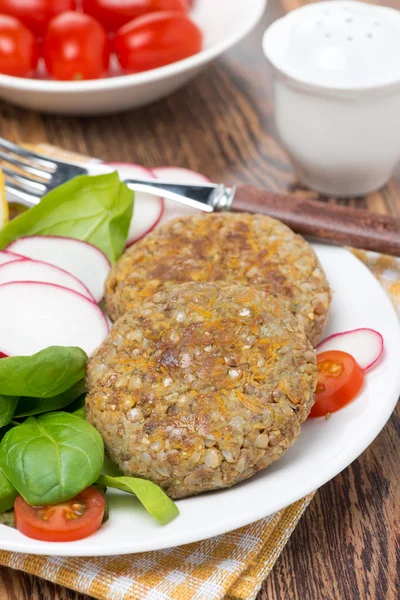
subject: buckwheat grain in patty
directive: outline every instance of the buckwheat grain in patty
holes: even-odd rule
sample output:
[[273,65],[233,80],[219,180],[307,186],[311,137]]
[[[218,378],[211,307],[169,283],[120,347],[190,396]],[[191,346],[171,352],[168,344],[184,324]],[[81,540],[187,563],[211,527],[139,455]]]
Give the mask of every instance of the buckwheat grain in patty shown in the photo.
[[107,282],[105,294],[107,310],[111,318],[115,320],[139,301],[173,285],[190,281],[222,281],[252,285],[278,298],[288,310],[294,314],[303,325],[307,336],[314,345],[319,341],[325,324],[330,302],[330,290],[323,270],[311,246],[300,236],[295,234],[281,222],[265,216],[242,213],[221,213],[178,218],[159,228],[131,247],[121,258],[113,268]]
[[255,288],[216,282],[212,283],[188,283],[166,288],[149,299],[140,300],[115,323],[107,339],[89,360],[87,371],[87,418],[102,434],[107,452],[125,474],[149,479],[163,487],[170,496],[178,498],[233,485],[248,478],[281,457],[299,436],[301,424],[307,417],[313,403],[317,374],[315,353],[299,321],[271,296]]

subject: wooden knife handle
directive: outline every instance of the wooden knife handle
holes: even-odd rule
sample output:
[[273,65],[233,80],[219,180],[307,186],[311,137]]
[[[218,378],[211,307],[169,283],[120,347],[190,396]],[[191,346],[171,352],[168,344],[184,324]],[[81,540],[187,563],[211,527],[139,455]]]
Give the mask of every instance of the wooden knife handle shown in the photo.
[[373,213],[369,211],[331,204],[285,194],[281,194],[258,189],[252,186],[247,185],[239,187],[234,198],[231,210],[265,214],[280,220],[297,233],[338,244],[351,246],[393,255],[400,256],[400,219],[390,216]]

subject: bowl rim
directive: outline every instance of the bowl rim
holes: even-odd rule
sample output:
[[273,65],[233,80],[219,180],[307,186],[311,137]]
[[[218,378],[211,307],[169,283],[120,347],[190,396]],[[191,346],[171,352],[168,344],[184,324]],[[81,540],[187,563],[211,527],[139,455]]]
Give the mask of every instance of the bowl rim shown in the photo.
[[[246,36],[257,24],[264,13],[268,0],[253,0],[246,4],[246,10],[250,5],[254,7],[248,19],[243,19],[241,27],[230,36],[190,57],[162,67],[139,73],[122,75],[82,81],[62,81],[17,77],[0,74],[0,88],[14,89],[45,93],[69,93],[74,94],[85,92],[101,91],[139,86],[148,83],[153,83],[201,66],[217,57]],[[246,16],[250,13],[247,9]]]

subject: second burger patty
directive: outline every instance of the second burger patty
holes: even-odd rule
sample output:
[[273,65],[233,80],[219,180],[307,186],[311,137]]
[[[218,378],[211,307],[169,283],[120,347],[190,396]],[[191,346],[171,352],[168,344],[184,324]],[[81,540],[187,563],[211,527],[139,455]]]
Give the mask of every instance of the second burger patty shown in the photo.
[[276,297],[303,324],[306,335],[314,346],[319,340],[326,321],[331,298],[329,286],[322,268],[311,246],[300,236],[295,234],[281,222],[263,215],[240,213],[220,213],[178,218],[157,229],[127,250],[113,268],[106,283],[105,297],[108,314],[114,321],[139,301],[171,286],[190,281],[198,282],[221,281],[254,286]]

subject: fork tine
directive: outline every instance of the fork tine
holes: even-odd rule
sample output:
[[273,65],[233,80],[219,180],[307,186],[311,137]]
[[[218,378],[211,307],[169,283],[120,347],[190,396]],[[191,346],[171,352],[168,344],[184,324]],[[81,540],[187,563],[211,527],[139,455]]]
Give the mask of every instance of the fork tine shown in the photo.
[[29,207],[31,207],[39,203],[41,198],[41,194],[31,193],[27,193],[23,188],[16,184],[6,181],[5,184],[6,191],[19,200],[23,204]]
[[24,187],[26,192],[28,193],[32,190],[37,190],[40,194],[44,194],[47,189],[45,184],[32,179],[15,172],[5,167],[2,167],[2,171],[5,176],[6,181],[8,181],[10,177],[19,184]]
[[48,169],[54,169],[57,167],[57,163],[49,159],[42,155],[27,150],[16,144],[12,143],[5,139],[0,137],[0,148],[4,149],[17,155],[18,156],[30,161],[33,163],[37,163],[42,166]]
[[[10,164],[14,165],[20,169],[20,170],[25,171],[40,178],[50,180],[52,175],[47,171],[42,170],[32,167],[27,164],[22,162],[15,158],[11,155],[4,152],[0,151],[0,158]],[[0,166],[0,168],[5,168]]]

